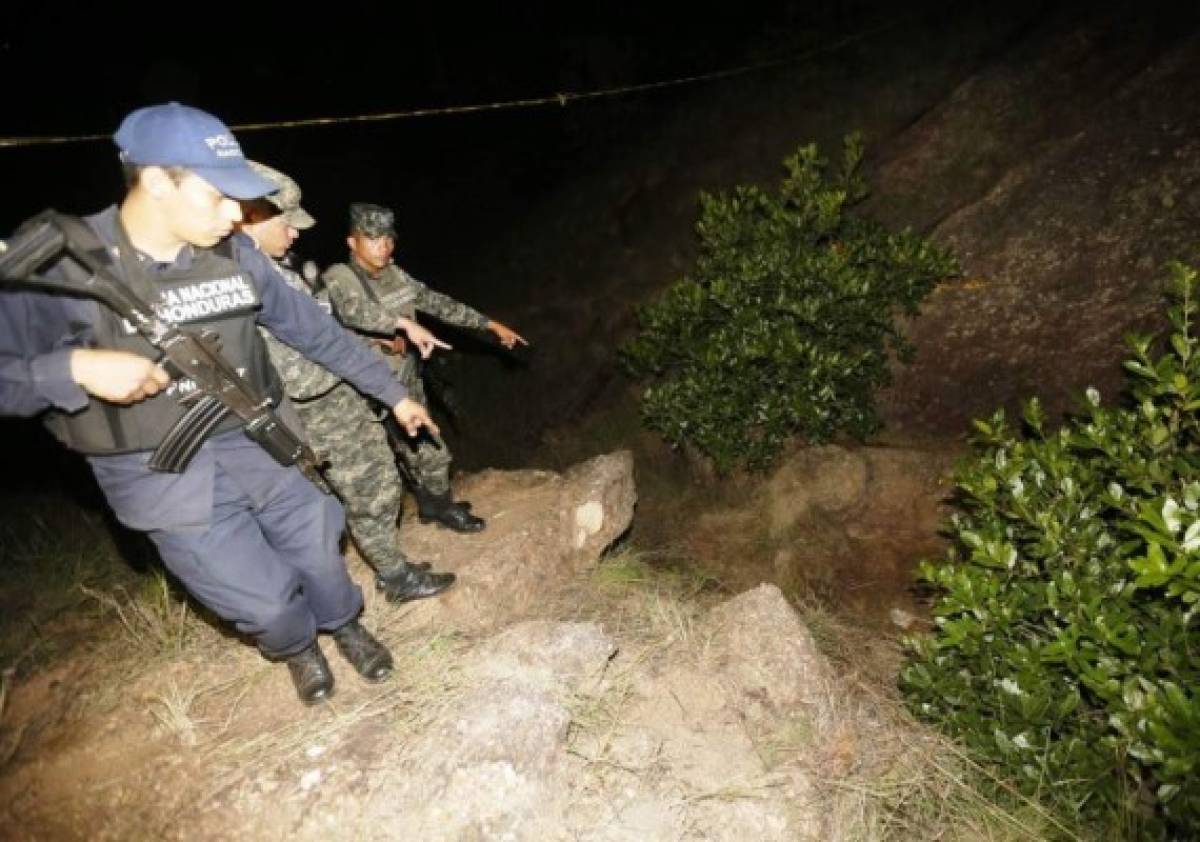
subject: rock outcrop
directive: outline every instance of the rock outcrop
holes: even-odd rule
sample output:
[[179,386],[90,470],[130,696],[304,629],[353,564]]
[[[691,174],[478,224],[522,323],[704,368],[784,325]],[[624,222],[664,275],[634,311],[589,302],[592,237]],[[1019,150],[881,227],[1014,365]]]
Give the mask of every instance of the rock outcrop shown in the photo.
[[457,497],[471,500],[475,511],[489,521],[485,532],[446,539],[448,534],[435,526],[418,524],[412,516],[403,524],[403,545],[411,558],[430,561],[439,569],[457,572],[460,582],[440,599],[413,606],[413,610],[438,620],[477,630],[492,628],[518,617],[536,616],[539,604],[553,597],[554,588],[596,562],[602,553],[630,527],[636,500],[631,453],[622,451],[590,459],[561,474],[549,471],[485,471],[467,477],[456,490]]

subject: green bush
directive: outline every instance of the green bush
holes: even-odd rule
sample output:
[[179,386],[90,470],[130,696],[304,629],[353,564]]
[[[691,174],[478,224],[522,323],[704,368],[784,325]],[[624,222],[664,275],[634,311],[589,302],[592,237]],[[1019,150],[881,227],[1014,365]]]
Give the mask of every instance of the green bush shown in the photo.
[[1023,431],[1012,430],[1000,412],[987,422],[977,421],[976,454],[958,470],[959,512],[952,517],[953,545],[944,563],[923,563],[919,576],[936,591],[933,633],[909,641],[910,659],[900,681],[914,709],[997,763],[1026,793],[1039,793],[1067,810],[1109,822],[1118,817],[1128,838],[1194,833],[1200,822],[1200,641],[1196,620],[1200,575],[1200,347],[1192,333],[1198,285],[1194,268],[1171,265],[1170,337],[1164,349],[1153,350],[1150,338],[1131,337],[1126,402],[1109,409],[1091,388],[1079,413],[1055,430],[1048,430],[1036,399],[1026,405]]
[[757,468],[769,464],[793,434],[817,443],[841,431],[862,437],[878,429],[874,390],[888,382],[888,352],[906,357],[909,349],[894,322],[898,308],[912,313],[937,282],[958,271],[952,256],[909,233],[894,234],[845,210],[866,195],[859,168],[863,148],[858,136],[846,137],[843,167],[832,175],[814,144],[801,148],[784,162],[787,173],[776,196],[752,186],[738,186],[731,194],[701,195],[700,250],[693,272],[672,286],[661,299],[639,310],[642,332],[622,349],[628,371],[650,381],[642,396],[642,420],[678,447],[688,442],[712,458],[722,472],[741,462]]

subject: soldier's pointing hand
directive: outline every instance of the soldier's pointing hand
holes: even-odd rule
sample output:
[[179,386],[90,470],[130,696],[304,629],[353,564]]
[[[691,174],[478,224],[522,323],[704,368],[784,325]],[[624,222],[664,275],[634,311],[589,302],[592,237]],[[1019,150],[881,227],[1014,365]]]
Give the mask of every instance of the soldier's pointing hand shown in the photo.
[[502,323],[493,320],[488,322],[486,329],[495,334],[501,345],[510,350],[514,348],[516,344],[528,345],[528,342],[519,334]]
[[439,339],[427,329],[418,323],[408,318],[399,319],[398,327],[405,332],[409,339],[417,349],[422,359],[428,359],[436,348],[451,350],[452,346]]

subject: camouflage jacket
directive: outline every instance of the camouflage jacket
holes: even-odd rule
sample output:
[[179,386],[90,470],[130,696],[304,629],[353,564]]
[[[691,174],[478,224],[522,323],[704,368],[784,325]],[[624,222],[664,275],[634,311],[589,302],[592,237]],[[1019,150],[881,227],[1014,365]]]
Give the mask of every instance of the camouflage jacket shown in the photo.
[[[286,395],[294,401],[306,401],[325,395],[341,382],[339,377],[318,364],[309,360],[299,352],[279,340],[260,327],[260,332],[266,342],[271,362],[281,377]],[[291,287],[308,295],[311,291],[298,274],[277,261],[273,261],[277,269]],[[329,306],[322,301],[323,306]]]
[[420,311],[449,324],[465,328],[485,329],[490,320],[480,312],[445,295],[432,290],[394,264],[386,267],[378,278],[368,279],[365,272],[344,262],[327,268],[322,278],[337,317],[346,327],[362,332],[392,335],[400,317],[412,318]]

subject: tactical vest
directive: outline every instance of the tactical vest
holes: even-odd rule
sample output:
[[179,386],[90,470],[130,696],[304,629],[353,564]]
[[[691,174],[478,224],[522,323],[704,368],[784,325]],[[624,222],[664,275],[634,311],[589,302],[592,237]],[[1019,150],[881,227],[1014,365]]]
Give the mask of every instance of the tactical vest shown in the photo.
[[355,260],[351,259],[346,265],[348,265],[366,296],[375,304],[381,304],[380,300],[377,294],[373,288],[374,281],[363,268],[361,268]]
[[[374,304],[378,305],[382,303],[378,293],[374,287],[378,283],[378,279],[374,279],[352,258],[345,263],[339,265],[347,267],[367,298]],[[412,300],[401,303],[398,308],[405,317],[412,319],[416,319],[416,309]],[[385,272],[396,267],[390,266],[382,270]],[[335,307],[334,315],[337,316]]]
[[[118,249],[105,248],[98,240],[93,255],[103,254],[116,276],[147,302],[156,295],[155,308],[160,317],[183,328],[211,330],[220,336],[221,354],[261,393],[277,406],[282,396],[281,385],[255,327],[255,312],[261,308],[261,296],[253,278],[232,260],[227,240],[215,249],[194,249],[190,267],[154,275],[152,282],[138,282],[148,274],[128,263],[138,259],[127,242]],[[181,402],[196,388],[192,380],[173,380],[169,387],[158,395],[128,406],[120,406],[92,398],[84,410],[70,414],[56,410],[46,414],[45,424],[67,447],[86,454],[97,455],[153,450],[188,409]],[[101,305],[94,327],[96,348],[128,351],[156,360],[161,353],[116,313]],[[244,422],[232,414],[213,431],[213,435],[239,428]],[[64,260],[63,271],[81,271]]]

